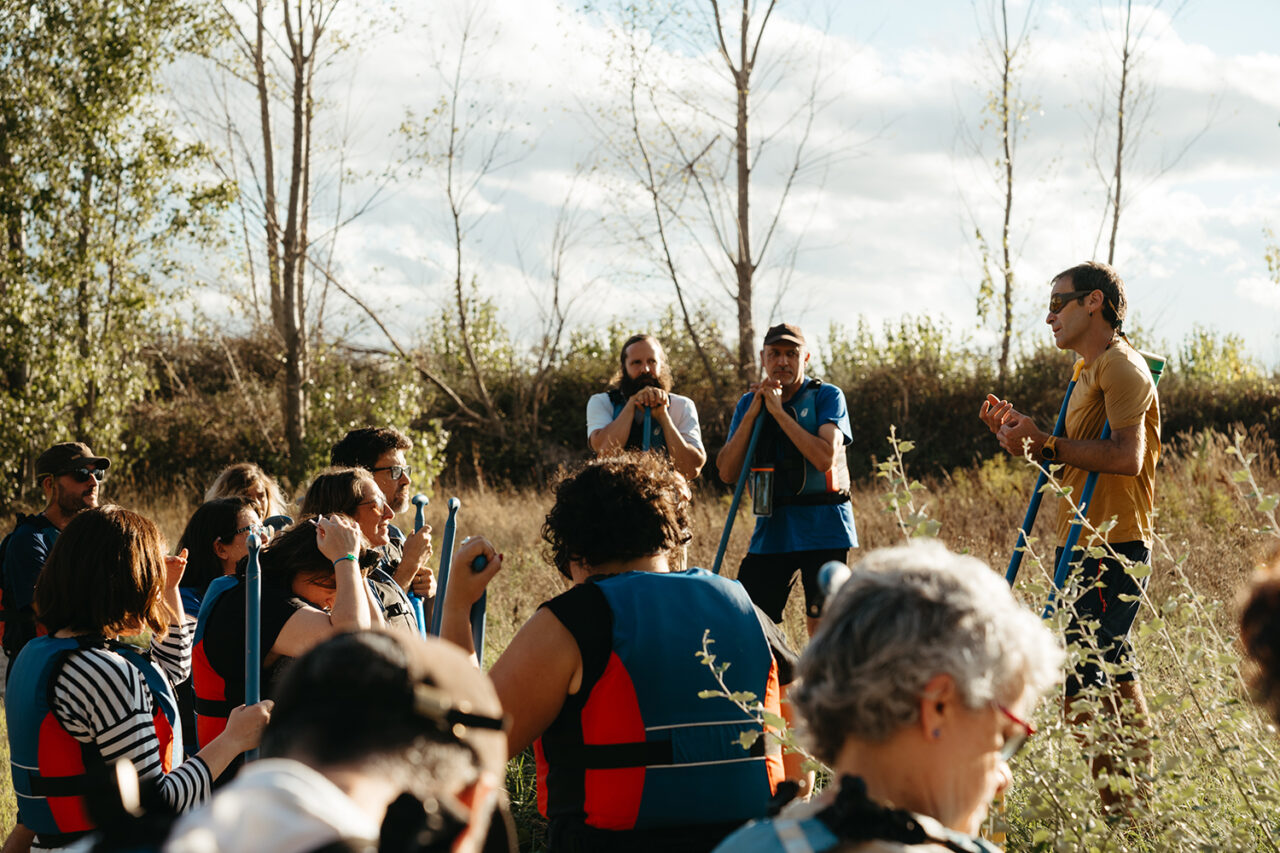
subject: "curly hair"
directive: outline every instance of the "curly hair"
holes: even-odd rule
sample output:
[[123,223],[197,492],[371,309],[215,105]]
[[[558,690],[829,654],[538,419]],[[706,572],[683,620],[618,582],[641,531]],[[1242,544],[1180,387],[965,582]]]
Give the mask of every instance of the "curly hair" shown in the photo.
[[789,698],[802,716],[817,758],[832,763],[849,737],[879,743],[917,719],[925,684],[941,672],[951,675],[966,706],[974,709],[994,700],[1008,702],[1028,691],[1036,695],[1061,678],[1062,649],[1036,615],[1019,604],[1002,578],[978,559],[953,554],[936,542],[873,551],[854,567],[852,576],[827,603],[821,627],[801,657],[798,683]]
[[555,502],[545,519],[541,533],[552,562],[565,577],[571,577],[569,566],[572,561],[592,566],[667,553],[691,540],[687,503],[683,498],[681,478],[665,457],[650,453],[629,453],[592,460],[561,474],[555,486]]

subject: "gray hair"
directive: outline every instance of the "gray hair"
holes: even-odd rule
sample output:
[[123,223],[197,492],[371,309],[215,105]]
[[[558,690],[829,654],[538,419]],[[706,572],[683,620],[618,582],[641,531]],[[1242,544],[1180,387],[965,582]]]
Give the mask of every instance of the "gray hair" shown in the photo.
[[918,718],[921,696],[927,683],[937,674],[951,674],[964,703],[974,710],[996,699],[1021,698],[1027,690],[1037,695],[1059,680],[1064,655],[1054,636],[1037,616],[1019,604],[1002,578],[976,558],[952,554],[939,543],[931,542],[873,551],[854,567],[852,576],[827,603],[820,630],[804,652],[799,668],[800,681],[788,696],[803,718],[816,756],[832,763],[848,736],[878,743]]

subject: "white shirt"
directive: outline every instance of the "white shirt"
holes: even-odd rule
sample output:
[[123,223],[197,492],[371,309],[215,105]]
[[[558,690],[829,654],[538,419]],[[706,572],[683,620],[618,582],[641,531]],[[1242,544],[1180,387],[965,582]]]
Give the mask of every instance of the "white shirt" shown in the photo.
[[[696,408],[692,400],[684,396],[668,393],[668,411],[673,424],[686,443],[699,450],[704,450]],[[604,392],[590,396],[586,409],[587,435],[589,440],[592,433],[609,425],[614,421],[613,404],[610,400],[608,393]],[[636,407],[635,419],[638,424],[643,421],[643,407]]]
[[302,763],[287,759],[264,759],[246,765],[233,782],[217,793],[207,805],[180,818],[164,848],[165,853],[219,853],[226,850],[246,853],[302,853],[342,839],[356,843],[367,842],[367,850],[376,850],[381,826],[324,775]]

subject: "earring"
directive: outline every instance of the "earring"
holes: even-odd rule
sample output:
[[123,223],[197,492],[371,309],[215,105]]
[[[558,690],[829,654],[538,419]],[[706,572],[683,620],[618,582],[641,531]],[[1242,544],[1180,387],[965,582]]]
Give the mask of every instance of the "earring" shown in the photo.
[[932,729],[932,736],[935,740],[940,738],[941,732],[939,728]]

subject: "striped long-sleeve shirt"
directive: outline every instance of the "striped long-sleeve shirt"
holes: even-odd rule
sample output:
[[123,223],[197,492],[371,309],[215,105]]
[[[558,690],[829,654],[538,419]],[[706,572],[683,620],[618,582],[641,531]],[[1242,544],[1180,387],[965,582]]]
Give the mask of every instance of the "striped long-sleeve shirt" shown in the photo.
[[[129,758],[142,780],[158,779],[162,799],[177,810],[186,810],[206,800],[212,788],[212,775],[202,759],[194,756],[165,775],[153,721],[154,709],[151,692],[139,671],[120,655],[108,649],[84,649],[71,653],[54,682],[52,713],[77,741],[96,744],[108,766],[120,758]],[[172,624],[164,640],[152,639],[153,657],[173,684],[189,678],[194,623]]]

